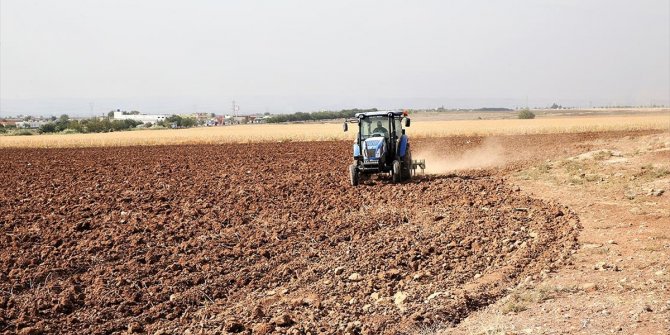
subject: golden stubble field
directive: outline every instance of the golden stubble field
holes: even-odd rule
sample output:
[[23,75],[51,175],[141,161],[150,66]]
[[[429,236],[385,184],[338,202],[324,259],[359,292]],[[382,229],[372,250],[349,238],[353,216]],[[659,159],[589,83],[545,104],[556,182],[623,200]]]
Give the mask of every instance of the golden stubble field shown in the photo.
[[[89,134],[62,134],[19,136],[0,136],[0,147],[37,147],[42,148],[152,145],[213,144],[259,142],[344,140],[354,138],[355,128],[351,127],[349,132],[343,133],[341,123],[302,123],[300,124],[256,124],[185,129],[140,130],[121,132]],[[407,133],[414,138],[459,136],[466,135],[506,135],[600,131],[642,130],[647,129],[670,129],[670,115],[656,114],[658,115],[633,115],[574,117],[548,117],[529,120],[510,119],[498,120],[423,120],[416,118]]]

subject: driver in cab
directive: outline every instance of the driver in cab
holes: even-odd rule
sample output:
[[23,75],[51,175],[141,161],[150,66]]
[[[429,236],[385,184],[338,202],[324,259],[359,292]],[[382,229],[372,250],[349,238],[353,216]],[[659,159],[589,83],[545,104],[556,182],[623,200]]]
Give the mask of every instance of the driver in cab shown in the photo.
[[384,134],[385,137],[387,137],[388,133],[387,129],[383,127],[382,123],[381,121],[377,121],[376,126],[372,133],[379,133]]

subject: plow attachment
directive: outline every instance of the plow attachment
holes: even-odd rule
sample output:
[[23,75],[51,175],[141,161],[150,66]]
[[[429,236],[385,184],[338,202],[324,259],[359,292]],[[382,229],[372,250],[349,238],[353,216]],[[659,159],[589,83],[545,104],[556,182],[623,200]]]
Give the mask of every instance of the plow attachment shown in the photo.
[[425,170],[426,166],[424,158],[420,160],[412,160],[411,163],[412,174],[416,176],[416,172],[417,168],[420,168],[422,174],[425,174]]

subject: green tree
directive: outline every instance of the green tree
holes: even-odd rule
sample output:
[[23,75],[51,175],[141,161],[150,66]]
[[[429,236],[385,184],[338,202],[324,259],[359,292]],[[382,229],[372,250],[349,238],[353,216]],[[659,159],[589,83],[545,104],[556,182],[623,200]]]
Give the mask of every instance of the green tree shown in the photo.
[[518,117],[520,119],[533,119],[535,118],[535,114],[528,109],[524,109],[519,112]]
[[79,133],[83,132],[83,128],[82,123],[76,120],[70,120],[67,125],[67,129],[74,130],[74,131]]
[[56,120],[54,124],[55,128],[55,132],[60,132],[68,128],[68,126],[70,122],[69,116],[67,114],[63,114]]
[[178,115],[174,115],[167,117],[164,121],[164,126],[169,127],[170,127],[174,124],[175,126],[180,127],[182,123],[182,117]]
[[187,128],[189,128],[195,126],[197,122],[196,121],[195,119],[190,117],[185,117],[187,118],[182,118],[182,121],[180,126]]
[[196,126],[198,123],[195,118],[189,117],[182,117],[178,115],[173,115],[171,116],[166,118],[163,122],[163,126],[170,127],[174,124],[175,126],[188,128]]
[[44,124],[39,127],[39,132],[42,133],[52,133],[56,132],[56,126],[54,123],[50,122]]

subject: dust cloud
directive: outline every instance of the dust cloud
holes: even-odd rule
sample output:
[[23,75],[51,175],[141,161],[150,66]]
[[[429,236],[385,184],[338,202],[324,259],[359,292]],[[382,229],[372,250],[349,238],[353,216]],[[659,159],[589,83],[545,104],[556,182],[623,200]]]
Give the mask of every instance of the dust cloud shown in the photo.
[[485,168],[489,168],[503,165],[506,161],[505,157],[503,154],[503,148],[499,141],[493,138],[486,138],[478,145],[469,148],[469,144],[457,153],[450,152],[443,148],[431,147],[419,150],[413,154],[413,159],[425,159],[426,165],[425,173],[430,174],[442,174],[460,170]]

